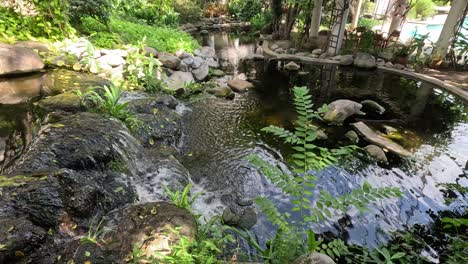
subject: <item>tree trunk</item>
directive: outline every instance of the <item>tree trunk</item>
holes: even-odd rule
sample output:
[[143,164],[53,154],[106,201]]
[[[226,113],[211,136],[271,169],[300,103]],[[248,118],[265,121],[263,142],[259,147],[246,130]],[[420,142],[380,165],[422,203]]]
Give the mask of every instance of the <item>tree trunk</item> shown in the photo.
[[282,0],[272,0],[271,2],[271,6],[273,17],[272,21],[273,33],[278,33],[280,29],[282,13]]
[[357,1],[355,6],[355,10],[352,22],[352,27],[350,28],[355,29],[357,27],[360,14],[362,6],[363,0],[355,0]]
[[344,4],[345,0],[336,0],[336,7],[334,11],[334,15],[335,17],[341,15],[337,8],[339,8],[344,11],[343,12],[342,16],[341,23],[334,23],[332,26],[331,31],[331,35],[337,36],[338,37],[336,47],[331,47],[330,44],[327,51],[328,55],[333,56],[338,54],[342,44],[344,35],[345,28],[347,21],[349,13],[349,5],[345,6]]
[[455,36],[455,32],[458,27],[459,23],[461,23],[463,19],[463,15],[466,8],[468,4],[466,0],[454,0],[440,35],[433,51],[434,58],[442,59],[446,56],[449,47],[453,40]]
[[321,17],[322,12],[323,0],[314,0],[314,5],[313,5],[311,21],[310,32],[310,37],[318,37],[319,29],[320,29]]
[[394,0],[394,2],[387,12],[387,17],[391,19],[391,22],[388,30],[388,34],[392,34],[395,30],[399,30],[399,29],[406,18],[406,16],[410,9],[409,2],[408,0]]

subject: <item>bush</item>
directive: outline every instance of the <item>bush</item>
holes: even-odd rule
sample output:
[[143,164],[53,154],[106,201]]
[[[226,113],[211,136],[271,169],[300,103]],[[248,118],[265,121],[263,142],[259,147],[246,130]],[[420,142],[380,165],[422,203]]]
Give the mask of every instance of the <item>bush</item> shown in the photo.
[[231,0],[228,6],[228,10],[230,14],[243,21],[249,21],[256,15],[262,12],[263,2],[264,1],[256,0]]
[[88,39],[95,46],[101,48],[111,49],[115,48],[123,43],[119,35],[115,33],[107,32],[103,31],[105,32],[96,32],[91,34]]
[[95,19],[108,27],[108,23],[110,19],[110,15],[111,3],[107,0],[69,0],[69,4],[68,13],[71,21],[73,25],[81,25],[81,17],[91,17]]
[[128,20],[140,21],[151,25],[159,25],[176,26],[178,23],[178,14],[174,10],[172,4],[173,1],[167,0],[150,1],[146,0],[131,0],[127,1],[119,0],[114,0],[114,6],[117,11],[124,17]]
[[409,13],[409,17],[412,18],[419,18],[423,19],[428,17],[434,14],[434,8],[435,6],[432,0],[417,0],[414,4]]
[[[191,52],[199,46],[195,39],[190,35],[177,29],[166,27],[157,27],[135,23],[119,19],[111,19],[109,25],[112,32],[120,36],[121,42],[136,45],[146,36],[146,41],[147,45],[163,52],[169,52],[173,53],[179,50],[183,50],[189,52]],[[94,20],[85,18],[83,21],[83,28],[82,26],[83,33],[90,34],[97,33],[105,30],[104,26],[94,22]],[[110,38],[106,38],[108,41]],[[104,44],[108,45],[109,43]]]
[[184,23],[189,23],[196,22],[201,20],[203,11],[199,5],[195,2],[190,0],[175,0],[172,4],[175,12],[178,13],[179,22]]
[[271,22],[272,18],[271,13],[267,12],[269,13],[262,12],[255,15],[250,21],[251,25],[254,30],[260,30],[264,28],[267,24]]
[[368,29],[372,29],[373,27],[381,24],[381,21],[376,20],[374,19],[362,18],[358,20],[358,27],[364,27]]

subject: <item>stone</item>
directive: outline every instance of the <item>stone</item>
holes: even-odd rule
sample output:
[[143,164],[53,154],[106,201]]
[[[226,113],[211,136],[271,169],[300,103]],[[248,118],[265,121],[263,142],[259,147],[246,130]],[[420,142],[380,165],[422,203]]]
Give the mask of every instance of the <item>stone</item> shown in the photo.
[[235,95],[232,90],[228,87],[217,87],[215,88],[207,89],[206,91],[211,94],[212,94],[217,97],[229,99],[233,99]]
[[314,49],[314,51],[313,49],[311,53],[315,55],[318,55],[322,54],[322,50],[320,49]]
[[388,160],[384,151],[379,147],[375,145],[369,145],[363,148],[367,152],[367,154],[378,162],[380,163],[387,164],[388,162]]
[[63,54],[55,57],[50,61],[51,65],[55,67],[72,67],[72,65],[79,61],[79,57],[75,56],[77,55],[69,54]]
[[378,103],[372,100],[364,100],[359,103],[363,106],[363,110],[367,113],[366,109],[377,113],[380,115],[382,115],[386,110],[385,108]]
[[191,71],[190,70],[190,66],[188,65],[182,60],[178,67],[177,68],[178,71],[187,72]]
[[294,54],[298,51],[297,50],[296,48],[289,48],[288,50],[287,48],[287,53],[290,54]]
[[[186,57],[182,59],[181,63],[183,63],[190,67],[192,67],[192,65],[194,62],[194,58],[191,56],[187,57]],[[202,59],[200,62],[200,65],[198,67],[200,66],[203,61]]]
[[279,41],[275,41],[273,45],[279,46],[278,47],[278,48],[282,48],[282,49],[286,50],[292,47],[293,45],[291,41],[289,40],[277,40]]
[[290,62],[284,66],[285,70],[290,71],[297,71],[302,67],[296,63],[292,61]]
[[158,58],[161,63],[162,63],[163,67],[165,67],[174,70],[178,67],[180,63],[180,59],[176,56],[170,54],[162,53],[160,53]]
[[143,52],[144,50],[145,56],[149,57],[153,56],[151,57],[157,58],[159,54],[159,52],[155,49],[151,47],[147,46],[145,46]]
[[326,59],[328,56],[328,54],[326,53],[322,53],[321,56],[320,54],[318,58],[322,59]]
[[349,117],[353,115],[358,114],[362,115],[365,114],[361,112],[362,105],[356,102],[350,100],[342,99],[332,102],[328,107],[328,111],[324,114],[323,119],[328,123],[337,125],[341,124]]
[[385,65],[385,61],[383,60],[384,59],[378,58],[376,62],[376,65],[379,66],[384,66]]
[[100,50],[103,56],[104,55],[112,55],[119,56],[123,58],[127,58],[128,56],[128,52],[127,50],[115,49],[111,50],[107,49],[102,49]]
[[238,225],[240,220],[240,216],[234,212],[234,210],[228,207],[224,209],[222,216],[223,223],[230,226],[236,226]]
[[61,110],[62,111],[78,111],[82,109],[81,100],[79,96],[74,93],[64,93],[57,95],[48,97],[43,99],[36,103],[37,107],[43,111],[48,112],[57,111]]
[[354,59],[353,55],[343,55],[341,57],[340,56],[339,65],[344,66],[349,66],[353,64],[354,60]]
[[386,62],[384,66],[386,67],[393,68],[393,63],[391,62]]
[[376,61],[375,57],[367,53],[362,52],[358,52],[356,55],[356,57],[353,64],[356,67],[366,69],[372,69],[376,67]]
[[295,54],[297,56],[306,57],[311,53],[305,52],[299,52]]
[[200,33],[202,35],[208,35],[209,33],[209,31],[207,30],[201,30]]
[[35,98],[40,97],[43,91],[42,88],[45,79],[44,75],[40,74],[36,74],[28,76],[9,78],[0,79],[0,104],[7,105],[21,104],[29,102]]
[[174,90],[185,87],[186,84],[190,83],[195,82],[195,80],[191,72],[176,71],[174,72],[173,72],[171,76],[167,78],[163,78],[169,89]]
[[197,69],[201,67],[201,66],[204,62],[203,58],[199,57],[194,57],[192,62],[191,66],[193,69]]
[[300,256],[299,258],[295,260],[292,264],[335,264],[335,263],[332,258],[324,254],[318,253],[319,252],[314,252],[309,254]]
[[244,92],[254,87],[253,84],[247,81],[239,79],[233,79],[235,80],[231,80],[228,82],[228,86],[235,92]]
[[248,198],[238,198],[237,200],[237,204],[240,206],[249,206],[253,205],[253,200]]
[[198,81],[202,81],[206,79],[208,77],[209,73],[209,65],[205,62],[203,63],[202,63],[200,67],[192,70],[193,77]]
[[223,223],[227,225],[245,229],[250,229],[256,224],[257,220],[257,215],[255,210],[254,207],[249,207],[241,209],[233,210],[235,209],[229,207],[224,210],[222,215]]
[[329,59],[336,61],[341,61],[341,59],[342,55],[336,55],[338,56],[334,56]]
[[17,46],[26,48],[37,51],[39,53],[46,53],[50,51],[49,46],[43,43],[35,41],[28,40],[26,41],[19,41],[14,44],[14,46]]
[[359,138],[358,134],[355,131],[351,130],[346,133],[345,132],[345,137],[350,141],[354,143],[358,143],[359,142]]
[[25,47],[9,45],[0,43],[0,76],[5,75],[20,74],[41,71],[45,66],[42,60],[37,53],[30,49]]
[[218,68],[219,66],[219,65],[218,61],[217,61],[212,58],[207,58],[205,61],[211,69],[212,68]]
[[69,91],[78,90],[82,92],[88,91],[87,90],[92,87],[99,87],[110,86],[111,82],[107,79],[97,76],[93,74],[78,72],[71,71],[62,69],[56,69],[47,73],[44,77],[45,78],[43,88],[44,93],[53,95]]
[[280,47],[276,44],[272,44],[270,47],[271,50],[275,50],[279,48]]
[[[113,231],[104,235],[104,240],[108,242],[105,246],[107,251],[109,250],[121,256],[119,261],[113,263],[123,263],[129,252],[132,252],[135,245],[140,245],[140,254],[149,259],[171,254],[173,249],[172,246],[179,243],[181,237],[187,238],[188,242],[195,239],[197,232],[197,224],[193,215],[187,210],[165,202],[152,202],[143,204],[131,205],[115,211],[106,216],[107,222],[105,226]],[[173,230],[178,230],[177,233]]]
[[108,72],[109,74],[109,78],[113,80],[123,80],[124,78],[124,65],[119,65],[119,66],[111,68]]
[[378,57],[384,59],[385,61],[389,61],[393,60],[394,56],[395,55],[391,52],[387,51],[382,51],[378,53]]
[[401,64],[397,63],[393,65],[393,69],[394,68],[398,70],[404,70],[405,68],[405,66]]
[[411,157],[412,155],[411,153],[398,144],[378,134],[362,122],[356,122],[358,123],[353,123],[352,126],[356,129],[358,133],[362,135],[367,141],[384,149],[386,149],[402,157]]

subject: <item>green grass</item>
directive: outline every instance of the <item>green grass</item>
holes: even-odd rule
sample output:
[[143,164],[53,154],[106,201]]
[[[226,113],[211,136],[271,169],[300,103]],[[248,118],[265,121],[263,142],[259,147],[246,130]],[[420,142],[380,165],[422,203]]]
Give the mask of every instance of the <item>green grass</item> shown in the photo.
[[110,28],[113,34],[108,33],[103,25],[97,23],[92,19],[85,19],[83,21],[83,25],[80,29],[84,34],[94,35],[90,39],[96,46],[106,48],[111,47],[112,43],[119,44],[115,39],[115,36],[118,35],[122,43],[137,45],[146,35],[146,44],[160,51],[173,53],[180,50],[191,52],[199,46],[195,39],[190,35],[177,29],[168,27],[158,27],[126,21],[116,18],[112,18],[110,22]]

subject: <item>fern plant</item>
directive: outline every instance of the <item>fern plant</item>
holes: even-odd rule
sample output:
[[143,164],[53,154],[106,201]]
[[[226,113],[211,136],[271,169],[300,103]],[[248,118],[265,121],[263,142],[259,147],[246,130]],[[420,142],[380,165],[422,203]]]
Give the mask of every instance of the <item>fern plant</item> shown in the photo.
[[174,191],[170,190],[167,186],[163,185],[164,190],[166,194],[168,196],[172,203],[179,207],[184,208],[188,210],[190,210],[193,203],[202,193],[200,192],[196,193],[192,198],[190,195],[191,188],[194,187],[190,184],[189,184],[185,186],[185,188],[181,191]]
[[[294,95],[294,103],[298,115],[294,130],[290,131],[281,127],[273,126],[265,127],[262,131],[272,134],[279,138],[285,143],[291,145],[294,152],[291,157],[290,170],[286,172],[255,155],[251,155],[247,158],[255,166],[274,184],[291,197],[292,210],[301,212],[302,219],[300,223],[293,223],[290,219],[290,213],[280,213],[269,199],[262,197],[257,197],[255,201],[262,212],[266,214],[268,220],[278,228],[276,237],[269,243],[270,247],[278,240],[295,237],[295,239],[303,237],[311,237],[312,231],[301,231],[298,225],[304,230],[308,230],[309,223],[323,221],[327,218],[331,218],[339,212],[344,213],[352,206],[358,208],[361,212],[365,211],[369,204],[383,198],[400,197],[403,193],[397,188],[374,188],[367,182],[360,188],[354,190],[350,193],[335,197],[323,189],[313,203],[310,199],[314,194],[316,177],[314,173],[338,162],[339,158],[350,154],[358,148],[357,146],[348,146],[335,149],[330,149],[318,146],[314,143],[317,138],[318,128],[313,122],[321,119],[321,114],[328,110],[326,105],[314,111],[310,93],[306,87],[295,87],[293,91]],[[322,251],[334,257],[340,256],[332,249],[326,251],[328,244],[323,248],[319,248],[320,244],[310,242],[314,246],[310,246],[303,251]],[[341,243],[335,242],[330,244],[340,249]],[[280,263],[287,260],[276,257],[280,262],[272,261],[269,263]],[[265,258],[271,258],[271,254],[267,254]],[[292,252],[296,249],[290,249],[285,252]]]

